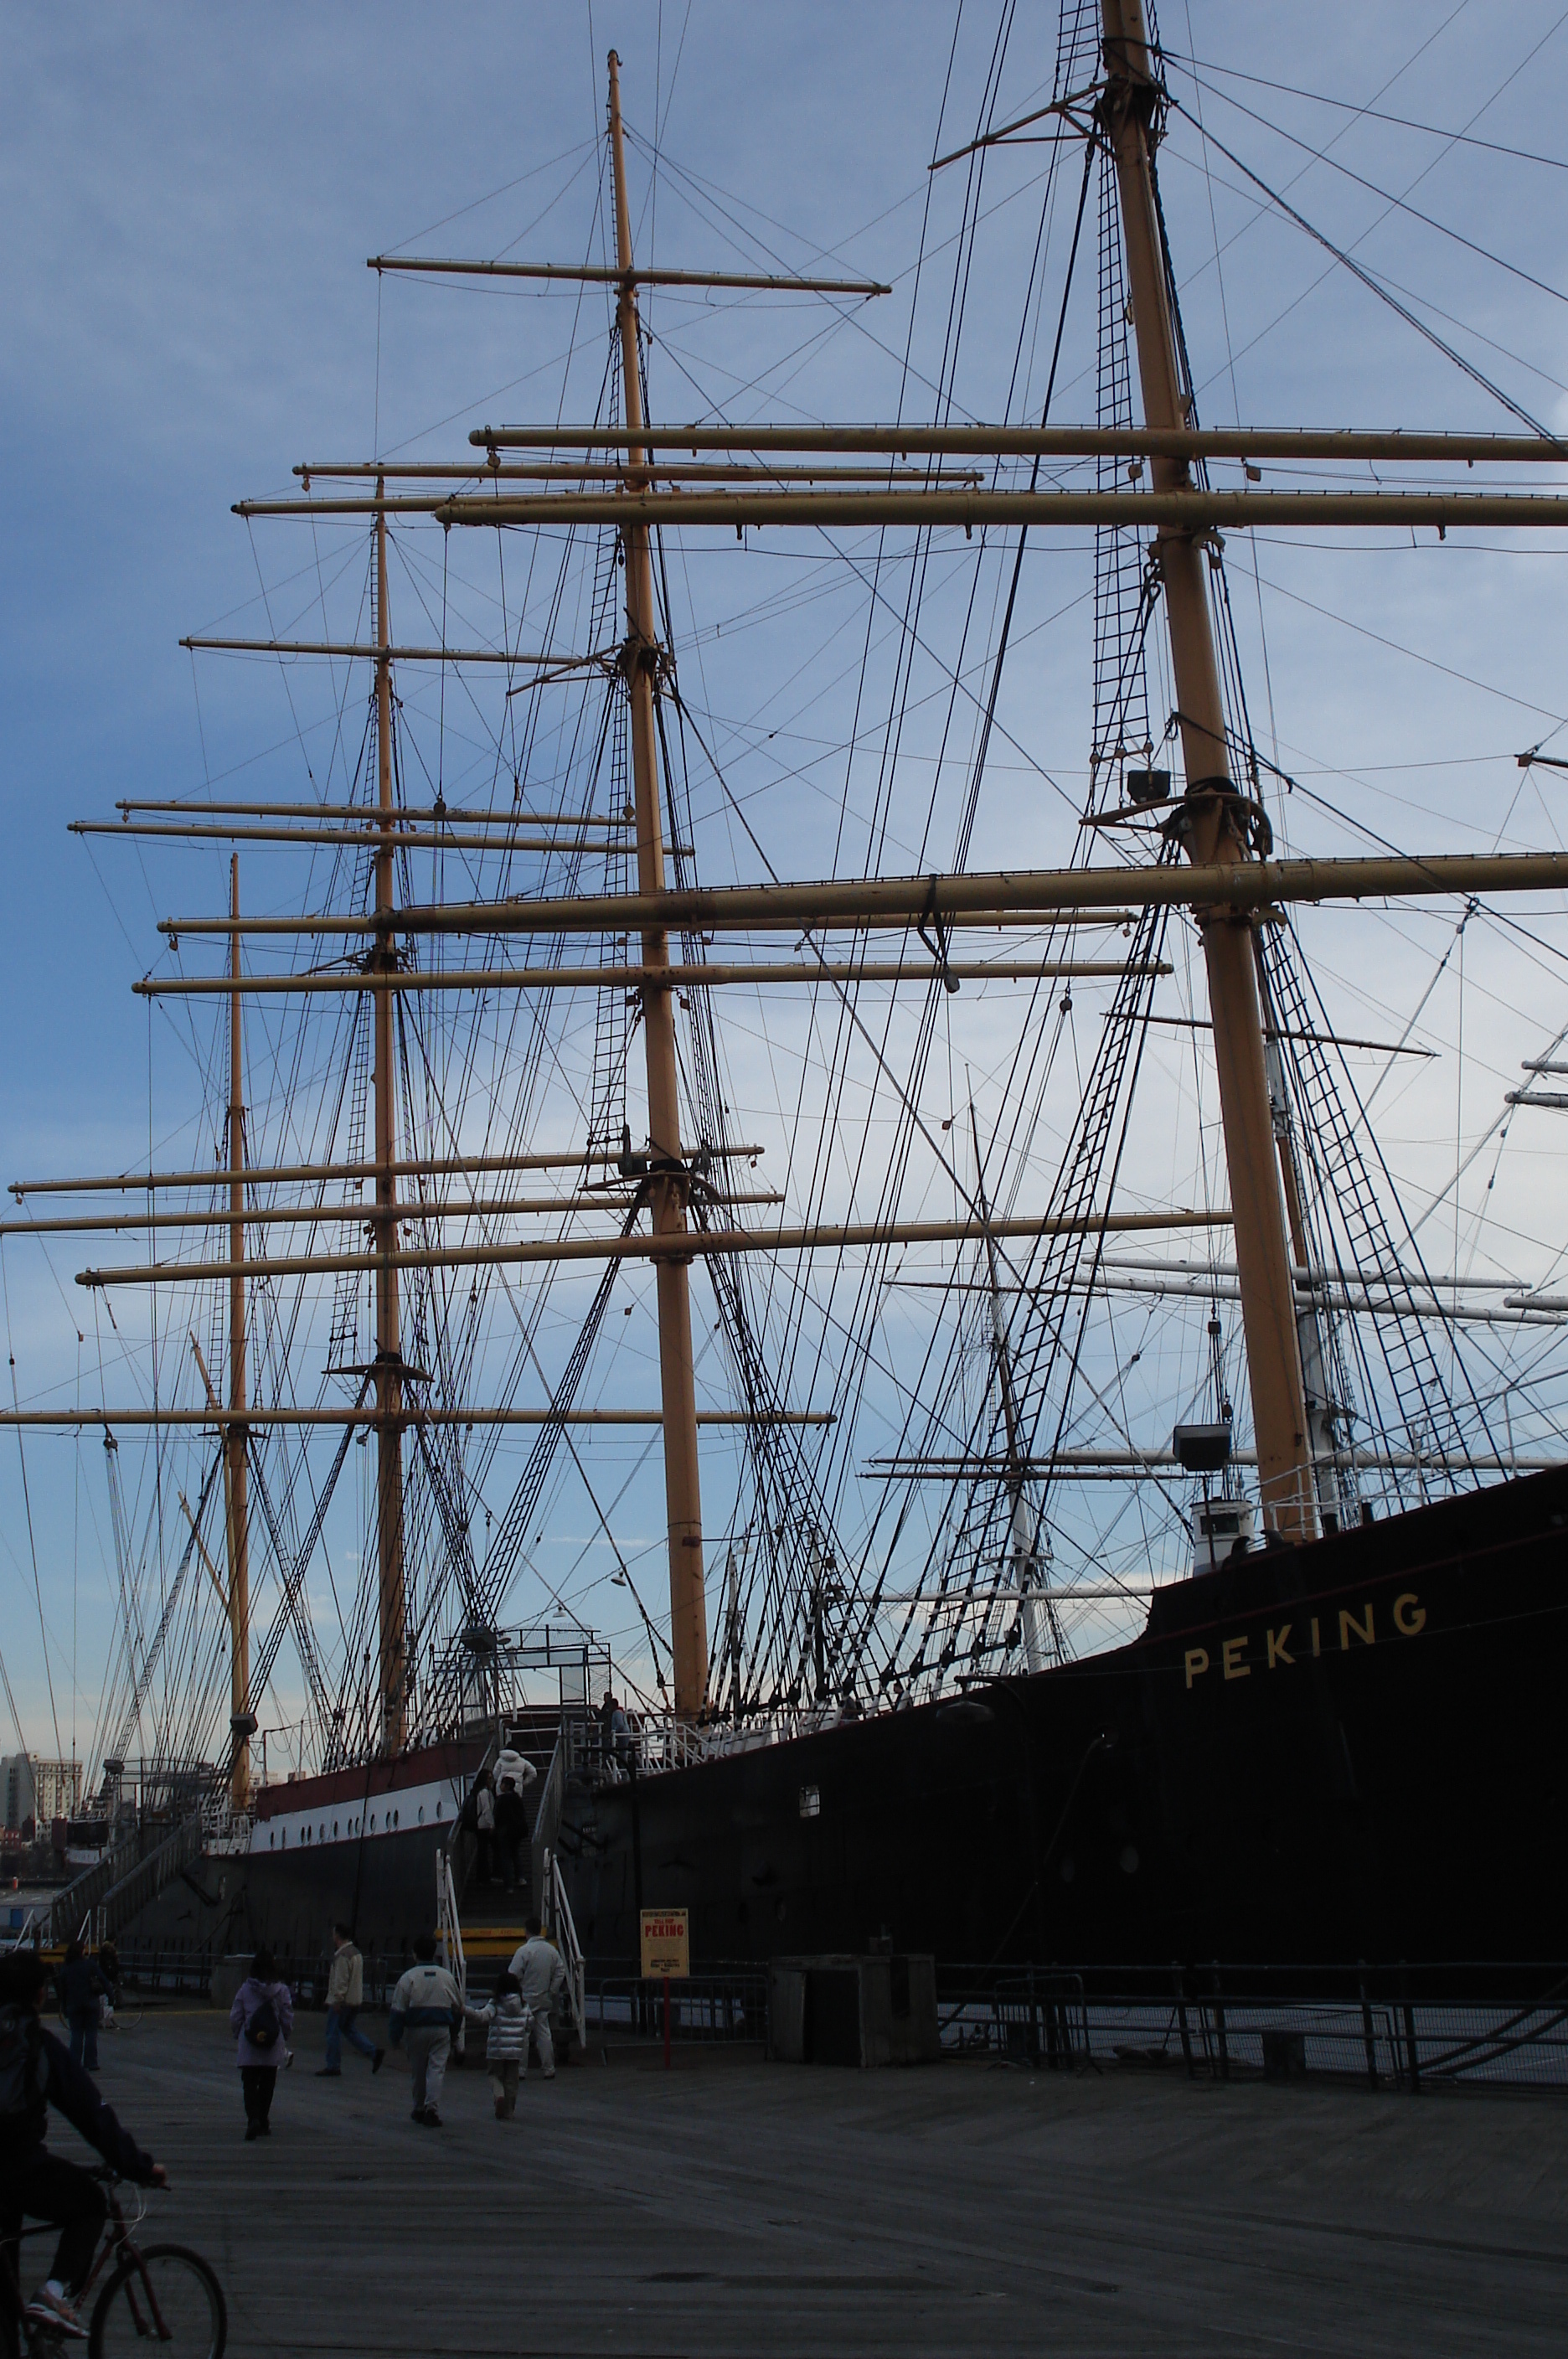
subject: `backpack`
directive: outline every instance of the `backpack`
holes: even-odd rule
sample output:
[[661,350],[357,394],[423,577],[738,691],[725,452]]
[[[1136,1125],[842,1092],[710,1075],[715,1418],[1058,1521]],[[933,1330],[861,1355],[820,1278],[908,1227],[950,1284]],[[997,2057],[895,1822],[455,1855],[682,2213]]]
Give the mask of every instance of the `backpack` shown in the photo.
[[0,2136],[15,2139],[28,2135],[40,2136],[46,2121],[49,2060],[43,2048],[38,2016],[33,2007],[12,2005],[0,2009]]
[[260,2003],[246,2020],[245,2035],[251,2047],[265,2051],[277,2044],[281,2035],[281,2027],[270,1994],[264,1995]]

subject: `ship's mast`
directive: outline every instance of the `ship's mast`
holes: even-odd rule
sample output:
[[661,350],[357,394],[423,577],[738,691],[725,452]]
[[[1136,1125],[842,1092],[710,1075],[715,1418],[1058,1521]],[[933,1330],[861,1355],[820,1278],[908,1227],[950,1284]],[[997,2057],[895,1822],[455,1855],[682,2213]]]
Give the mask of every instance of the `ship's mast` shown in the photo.
[[[402,1377],[396,1164],[397,1160],[393,994],[383,989],[375,995],[374,1060],[376,1309],[375,1384],[377,1412],[377,1538],[380,1737],[384,1751],[396,1752],[406,1741],[408,1700],[402,1465]],[[375,860],[374,887],[376,927],[369,962],[384,973],[394,971],[397,960],[392,920],[395,900],[395,835],[390,636],[387,586],[387,519],[384,509],[376,521],[376,598],[378,809],[381,836]]]
[[[1316,1528],[1308,1421],[1267,1075],[1251,916],[1210,908],[1198,918],[1207,972],[1265,1526],[1290,1539],[1310,1538]],[[1158,104],[1142,0],[1102,0],[1106,79],[1102,118],[1116,160],[1145,424],[1151,429],[1189,429],[1151,165]],[[1180,840],[1192,864],[1239,864],[1252,858],[1230,772],[1216,647],[1205,572],[1207,534],[1165,527],[1153,544],[1164,591],[1186,789]],[[1150,462],[1155,493],[1192,488],[1187,460],[1155,455]]]
[[[668,1524],[674,1709],[681,1716],[696,1716],[707,1700],[708,1650],[688,1261],[667,1254],[657,1260],[656,1277]],[[639,891],[659,893],[665,885],[654,698],[658,650],[648,526],[639,520],[622,527],[627,630],[622,658],[629,694]],[[650,1169],[649,1209],[656,1235],[686,1232],[686,1183],[680,1130],[675,1028],[671,989],[645,978],[641,989],[647,1076]],[[636,296],[616,55],[609,54],[609,118],[619,285],[617,302],[626,422],[633,431],[644,425]],[[663,925],[641,931],[644,971],[669,967],[669,936]],[[647,467],[649,453],[637,443],[628,450],[631,489],[647,489],[636,472]]]
[[[227,1557],[227,1596],[231,1667],[231,1807],[237,1815],[248,1810],[250,1793],[249,1738],[255,1725],[251,1712],[249,1667],[246,1301],[244,1273],[245,1160],[241,990],[230,992],[230,1061],[227,1148],[230,1175],[230,1258],[235,1272],[229,1284],[229,1413],[223,1428]],[[236,987],[241,977],[241,936],[237,929],[231,939],[230,974]],[[231,860],[231,914],[237,921],[240,912],[238,855]]]

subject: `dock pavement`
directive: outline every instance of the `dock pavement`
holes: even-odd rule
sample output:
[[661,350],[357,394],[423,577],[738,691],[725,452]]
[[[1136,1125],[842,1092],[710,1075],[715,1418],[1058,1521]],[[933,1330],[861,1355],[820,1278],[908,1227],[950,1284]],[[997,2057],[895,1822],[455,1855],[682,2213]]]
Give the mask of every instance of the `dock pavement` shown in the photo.
[[[407,2068],[395,2057],[378,2076],[350,2053],[341,2080],[316,2079],[323,2017],[297,2018],[294,2067],[280,2077],[270,2139],[245,2145],[233,2043],[222,2017],[205,2010],[156,2012],[103,2041],[102,2091],[171,2174],[143,2233],[194,2244],[219,2269],[230,2304],[232,2359],[340,2354],[490,2359],[557,2353],[769,2359],[775,2354],[1562,2354],[1568,2349],[1568,2103],[1560,2097],[1191,2082],[1179,2071],[1051,2073],[980,2060],[870,2072],[767,2063],[758,2051],[681,2052],[667,2075],[655,2050],[581,2062],[524,2088],[514,2122],[496,2122],[482,2069],[449,2074],[440,2131],[413,2125]],[[51,2134],[60,2152],[78,2150],[63,2125]]]

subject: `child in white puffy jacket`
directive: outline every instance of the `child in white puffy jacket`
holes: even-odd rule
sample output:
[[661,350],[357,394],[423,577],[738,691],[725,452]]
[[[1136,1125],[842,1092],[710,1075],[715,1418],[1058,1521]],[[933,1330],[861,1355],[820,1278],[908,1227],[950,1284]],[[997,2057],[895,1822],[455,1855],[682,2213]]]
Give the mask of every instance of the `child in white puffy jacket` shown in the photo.
[[483,2007],[465,2007],[469,2019],[487,2026],[485,2059],[496,2119],[510,2119],[515,2114],[520,2068],[527,2054],[533,2012],[522,1999],[518,1979],[507,1970],[498,1975],[493,1998]]

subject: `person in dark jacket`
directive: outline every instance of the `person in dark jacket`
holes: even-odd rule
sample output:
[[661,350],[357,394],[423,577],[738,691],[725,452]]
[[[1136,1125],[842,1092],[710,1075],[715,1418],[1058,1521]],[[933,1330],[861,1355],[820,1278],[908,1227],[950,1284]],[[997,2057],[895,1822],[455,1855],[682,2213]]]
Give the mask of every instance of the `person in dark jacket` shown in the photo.
[[86,2170],[48,2152],[48,2107],[52,2104],[117,2173],[143,2186],[165,2186],[165,2169],[139,2147],[103,2101],[87,2073],[39,2019],[49,1975],[36,1952],[18,1951],[0,1961],[0,2086],[21,2102],[0,2111],[0,2245],[6,2267],[0,2273],[0,2346],[13,2355],[17,2350],[17,2324],[11,2291],[17,2279],[20,2228],[25,2216],[58,2225],[61,2232],[51,2275],[26,2308],[26,2317],[69,2335],[83,2334],[72,2299],[90,2271],[107,2212],[101,2184]]
[[98,2037],[101,1998],[108,1995],[110,1986],[80,1937],[69,1943],[60,1976],[61,2003],[69,2025],[71,2060],[93,2073],[99,2070]]
[[[495,1805],[495,1824],[506,1892],[510,1895],[518,1884],[528,1889],[531,1878],[525,1864],[529,1833],[528,1818],[518,1778],[503,1775],[498,1778]],[[530,1771],[533,1765],[524,1764]]]

